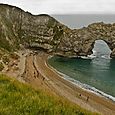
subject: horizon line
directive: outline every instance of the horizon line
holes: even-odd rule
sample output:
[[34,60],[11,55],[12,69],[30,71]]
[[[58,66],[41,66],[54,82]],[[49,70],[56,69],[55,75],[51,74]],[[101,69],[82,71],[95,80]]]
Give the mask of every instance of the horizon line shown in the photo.
[[19,8],[20,9],[26,12],[28,12],[32,14],[33,15],[47,14],[48,15],[115,15],[115,11],[110,11],[112,12],[108,11],[109,12],[105,11],[81,11],[70,13],[72,12],[64,13],[59,12],[57,13],[52,13],[44,12],[38,13],[34,13],[30,11],[26,10],[25,11],[22,7],[10,4],[2,3],[0,3],[0,5],[6,5]]

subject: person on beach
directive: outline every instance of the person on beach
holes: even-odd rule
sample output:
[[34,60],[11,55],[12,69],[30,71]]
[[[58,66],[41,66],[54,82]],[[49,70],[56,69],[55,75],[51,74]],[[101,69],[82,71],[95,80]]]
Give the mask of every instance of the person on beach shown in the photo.
[[81,97],[81,94],[78,95]]
[[43,82],[45,80],[44,76],[43,78]]
[[89,96],[88,96],[86,101],[88,102],[89,98]]
[[34,78],[36,78],[35,71],[34,72]]
[[37,76],[38,78],[40,74],[38,73],[40,72],[37,72]]

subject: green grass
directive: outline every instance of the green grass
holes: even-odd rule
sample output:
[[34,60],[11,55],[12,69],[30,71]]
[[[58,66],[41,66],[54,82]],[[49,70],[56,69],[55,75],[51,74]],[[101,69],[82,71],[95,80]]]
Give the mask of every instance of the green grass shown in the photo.
[[30,86],[26,84],[21,83],[17,81],[14,79],[8,78],[8,77],[4,75],[0,75],[0,115],[97,115],[94,113],[92,113],[83,109],[78,106],[74,105],[74,104],[69,102],[64,99],[60,98],[62,97],[55,96],[47,91],[45,92],[39,89],[40,90],[36,90],[34,89]]

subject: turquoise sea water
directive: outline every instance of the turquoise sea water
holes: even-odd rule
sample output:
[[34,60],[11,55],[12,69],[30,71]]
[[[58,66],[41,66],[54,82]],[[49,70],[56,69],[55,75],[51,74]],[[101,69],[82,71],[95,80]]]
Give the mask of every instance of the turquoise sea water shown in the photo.
[[[59,71],[60,72],[65,74],[72,78],[81,82],[82,83],[87,84],[101,91],[114,97],[115,97],[115,59],[113,59],[105,58],[107,54],[106,48],[102,51],[100,51],[103,49],[104,48],[102,44],[95,45],[95,49],[97,53],[97,57],[93,59],[89,59],[73,58],[67,58],[56,56],[53,57],[49,59],[49,64]],[[102,49],[100,50],[97,49],[100,48]]]

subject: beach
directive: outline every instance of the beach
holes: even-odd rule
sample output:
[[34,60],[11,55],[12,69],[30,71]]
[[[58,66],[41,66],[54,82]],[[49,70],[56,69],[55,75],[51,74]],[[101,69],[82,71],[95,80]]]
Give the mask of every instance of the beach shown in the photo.
[[[73,103],[78,105],[83,108],[90,111],[99,113],[103,115],[115,115],[115,102],[112,101],[101,96],[97,95],[92,92],[90,92],[87,90],[85,90],[74,84],[70,81],[66,79],[65,79],[63,75],[58,73],[57,70],[56,70],[48,64],[48,58],[52,56],[52,55],[39,51],[36,53],[31,51],[30,53],[28,50],[28,53],[21,55],[22,59],[25,57],[25,59],[23,61],[25,60],[25,62],[21,64],[18,65],[20,65],[20,69],[18,69],[22,72],[19,72],[18,79],[20,78],[24,80],[26,82],[30,84],[31,84],[31,86],[37,89],[38,88],[45,91],[53,93],[55,95],[60,96],[68,100]],[[9,72],[10,74],[11,76],[11,72]]]
[[[39,85],[42,89],[42,87],[53,92],[57,95],[64,97],[70,101],[86,109],[91,111],[100,113],[104,115],[114,115],[115,113],[115,103],[110,100],[103,97],[97,95],[88,91],[84,90],[79,87],[78,87],[65,79],[47,63],[48,57],[51,55],[41,52],[40,53],[33,55],[32,54],[27,56],[26,63],[25,75],[24,76],[27,81],[31,84],[36,87],[39,87]],[[34,69],[35,67],[36,71],[36,72],[33,71]],[[32,72],[34,74],[34,78],[32,74]],[[32,64],[33,66],[33,70],[32,69]]]

